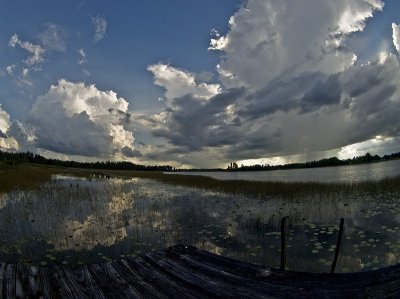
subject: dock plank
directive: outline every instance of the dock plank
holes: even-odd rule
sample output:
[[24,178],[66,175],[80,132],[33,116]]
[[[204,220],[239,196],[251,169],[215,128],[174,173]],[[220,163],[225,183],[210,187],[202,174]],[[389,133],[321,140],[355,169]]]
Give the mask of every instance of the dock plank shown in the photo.
[[15,288],[16,286],[16,280],[15,265],[11,264],[7,264],[6,266],[5,275],[5,281],[4,285],[5,289],[5,294],[6,298],[16,298]]
[[113,280],[111,278],[104,268],[99,264],[88,265],[88,270],[103,294],[107,298],[127,298],[127,294],[125,290],[121,288],[126,286],[121,284],[117,283]]
[[218,269],[213,268],[209,266],[204,266],[201,264],[195,264],[181,259],[173,258],[160,254],[159,257],[159,263],[166,265],[169,270],[176,275],[182,275],[181,279],[185,280],[189,283],[202,288],[211,294],[216,294],[220,297],[260,298],[273,298],[270,286],[261,286],[257,283],[249,283],[239,276],[233,275]]
[[3,283],[5,278],[5,274],[6,264],[0,262],[0,298],[5,297],[5,293],[3,293],[4,288],[3,287]]
[[29,265],[22,265],[18,264],[16,270],[16,298],[39,298],[43,297],[43,292],[41,286],[39,271],[37,267]]
[[124,296],[126,296],[129,298],[141,298],[141,295],[116,271],[110,262],[107,262],[102,264],[103,267],[105,271],[109,276],[110,279],[120,288],[124,290]]
[[39,270],[39,274],[41,283],[41,287],[43,292],[43,297],[46,299],[56,298],[60,298],[62,297],[60,291],[61,288],[59,278],[58,280],[58,275],[54,270],[54,268],[50,269],[46,267],[40,267]]
[[141,257],[133,259],[127,259],[127,262],[130,267],[137,270],[145,281],[152,284],[154,288],[170,297],[191,299],[196,298],[208,298],[208,297],[189,288],[174,279],[162,271],[154,267]]
[[136,270],[128,265],[127,261],[123,259],[123,260],[111,263],[116,270],[130,285],[136,289],[139,294],[140,294],[141,298],[168,298],[164,294],[156,290],[150,283],[145,281]]
[[97,299],[105,299],[105,297],[88,270],[87,266],[83,266],[78,268],[63,268],[68,278],[75,284],[78,289],[78,286],[84,294],[90,298]]
[[367,272],[330,274],[289,271],[241,262],[227,257],[219,256],[192,246],[178,245],[166,249],[145,254],[141,257],[121,259],[117,261],[78,266],[36,266],[21,264],[7,264],[0,262],[0,298],[70,298],[81,299],[130,298],[181,298],[185,299],[202,298],[392,298],[400,298],[400,264],[382,269]]

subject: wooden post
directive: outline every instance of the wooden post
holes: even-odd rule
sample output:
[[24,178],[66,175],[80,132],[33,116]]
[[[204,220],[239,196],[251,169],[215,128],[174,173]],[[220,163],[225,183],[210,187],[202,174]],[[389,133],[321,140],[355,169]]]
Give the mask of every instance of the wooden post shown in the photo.
[[339,233],[337,241],[336,250],[335,248],[335,253],[332,266],[331,271],[330,273],[332,274],[334,273],[337,262],[338,257],[341,244],[341,242],[344,226],[344,218],[341,218],[340,221]]
[[284,271],[286,266],[286,241],[287,231],[286,224],[288,216],[281,219],[281,264],[280,269]]

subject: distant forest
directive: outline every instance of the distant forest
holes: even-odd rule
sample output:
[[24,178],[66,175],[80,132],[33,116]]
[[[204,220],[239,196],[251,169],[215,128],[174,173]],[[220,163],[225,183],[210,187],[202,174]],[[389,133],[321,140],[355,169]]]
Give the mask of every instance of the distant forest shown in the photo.
[[65,161],[56,159],[48,159],[40,155],[29,152],[24,152],[16,153],[6,152],[0,151],[0,163],[11,165],[26,163],[30,163],[66,167],[79,168],[96,169],[119,170],[126,170],[149,171],[171,171],[175,169],[171,166],[167,165],[159,166],[148,166],[140,165],[129,162],[124,161],[118,162],[111,161],[99,162],[95,162],[91,163],[87,162]]
[[381,162],[391,160],[400,159],[400,152],[394,153],[381,157],[377,155],[372,155],[368,153],[363,156],[358,156],[351,159],[341,160],[335,157],[302,163],[295,163],[280,165],[259,165],[243,166],[245,165],[238,166],[238,164],[234,162],[230,164],[227,168],[227,170],[232,171],[266,171],[270,170],[291,169],[313,168],[322,167],[340,166],[347,165],[353,165],[371,163]]
[[[94,169],[123,170],[150,171],[202,171],[206,170],[213,171],[224,171],[224,169],[195,169],[191,170],[185,169],[176,169],[170,165],[152,166],[140,165],[125,161],[118,161],[86,162],[66,161],[55,159],[48,159],[40,155],[29,152],[21,152],[17,153],[0,151],[0,164],[14,165],[28,163],[66,167]],[[292,169],[311,168],[337,166],[362,164],[379,162],[391,160],[400,159],[400,152],[382,156],[372,155],[368,153],[363,156],[360,156],[345,160],[341,160],[336,157],[303,163],[295,163],[280,165],[256,165],[246,166],[242,165],[240,166],[235,162],[229,164],[226,170],[231,171],[265,171],[287,169]]]

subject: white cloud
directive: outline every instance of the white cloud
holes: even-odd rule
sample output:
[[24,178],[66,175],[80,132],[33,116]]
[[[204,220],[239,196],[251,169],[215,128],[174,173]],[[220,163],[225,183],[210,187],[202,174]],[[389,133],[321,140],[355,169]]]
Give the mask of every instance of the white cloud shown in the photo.
[[[155,78],[154,83],[165,88],[169,107],[162,112],[146,119],[154,136],[166,138],[168,145],[146,153],[146,157],[162,160],[172,156],[183,163],[202,166],[210,152],[219,154],[213,161],[225,162],[252,159],[284,157],[303,159],[325,158],[325,154],[336,154],[339,148],[373,139],[378,135],[393,139],[400,135],[398,116],[400,112],[400,66],[396,56],[384,51],[365,64],[357,63],[358,52],[349,47],[354,32],[363,31],[367,25],[366,21],[383,8],[383,1],[374,0],[324,0],[311,3],[307,0],[289,1],[250,0],[229,20],[230,30],[224,37],[214,30],[210,48],[221,52],[221,60],[217,67],[222,83],[217,92],[206,95],[207,101],[198,101],[197,75],[161,64],[149,67]],[[384,148],[389,143],[382,143]]]
[[369,140],[354,144],[349,145],[341,148],[337,155],[341,159],[350,159],[354,157],[365,155],[367,152],[373,155],[377,155],[384,156],[382,155],[398,152],[400,147],[400,138],[386,137],[381,136],[377,136],[374,138]]
[[29,69],[25,68],[24,68],[21,75],[23,76],[21,77],[27,77],[29,73]]
[[380,11],[384,8],[384,3],[380,0],[365,0],[363,1],[344,1],[338,23],[338,27],[337,33],[349,34],[355,32],[359,31],[363,31],[365,27],[365,21],[373,16],[374,9]]
[[393,43],[398,53],[400,54],[400,26],[394,23],[392,24],[393,36]]
[[383,5],[382,1],[350,0],[328,1],[330,0],[316,1],[300,0],[296,1],[286,0],[278,1],[250,0],[229,19],[230,30],[226,36],[217,35],[211,39],[210,49],[222,51],[222,58],[217,68],[222,82],[227,87],[245,86],[254,90],[264,87],[270,81],[287,72],[306,71],[321,71],[327,73],[333,73],[341,71],[354,63],[355,53],[349,52],[345,45],[346,39],[351,33],[364,29],[366,20],[372,16],[374,11],[382,9]]
[[0,149],[4,149],[8,150],[12,149],[13,150],[17,150],[18,148],[18,142],[9,134],[9,130],[12,124],[10,118],[9,114],[4,110],[2,108],[0,103]]
[[30,123],[34,130],[37,146],[44,149],[69,155],[82,155],[80,156],[111,158],[120,153],[122,149],[134,151],[134,137],[130,125],[130,115],[128,111],[128,102],[122,98],[118,98],[115,92],[98,90],[95,85],[86,85],[82,83],[74,83],[64,80],[60,80],[57,85],[52,85],[49,91],[38,99],[31,111]]
[[52,23],[49,23],[45,24],[45,29],[40,33],[39,33],[38,37],[45,49],[64,52],[66,51],[66,35],[67,37],[66,29],[58,25]]
[[100,16],[96,16],[91,18],[92,25],[94,26],[94,35],[93,40],[95,43],[101,40],[105,37],[108,24],[105,18]]
[[43,54],[44,56],[45,51],[46,50],[39,45],[36,45],[30,42],[20,40],[17,34],[15,34],[10,38],[9,42],[9,46],[15,48],[17,45],[31,54],[31,56],[24,60],[25,64],[29,66],[31,66],[35,65],[44,61]]
[[10,120],[10,116],[9,115],[6,111],[2,109],[1,104],[0,105],[0,129],[3,133],[4,135],[7,132],[11,124]]
[[11,76],[12,75],[13,75],[15,69],[15,65],[13,64],[8,66],[7,65],[6,70],[7,74]]
[[87,59],[86,61],[86,53],[83,48],[81,49],[79,49],[78,52],[79,55],[78,62],[79,65],[86,63]]
[[159,63],[148,66],[148,70],[152,72],[154,76],[154,84],[155,84],[166,89],[165,96],[169,104],[174,99],[187,95],[191,95],[198,99],[205,100],[219,93],[220,91],[220,84],[214,84],[200,83],[196,82],[196,75],[181,69],[175,68],[166,64]]

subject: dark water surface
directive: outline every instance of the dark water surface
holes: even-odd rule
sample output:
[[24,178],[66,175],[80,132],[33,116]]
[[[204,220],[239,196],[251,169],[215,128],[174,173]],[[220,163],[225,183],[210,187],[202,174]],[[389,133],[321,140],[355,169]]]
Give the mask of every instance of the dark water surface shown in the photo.
[[289,269],[303,271],[326,272],[330,269],[337,237],[340,216],[345,218],[345,230],[337,268],[338,272],[360,271],[382,267],[398,263],[400,256],[400,194],[387,191],[381,194],[360,193],[346,196],[323,195],[294,198],[261,198],[227,194],[164,184],[146,179],[96,179],[86,180],[70,177],[59,177],[31,191],[16,191],[0,195],[0,260],[10,262],[26,261],[44,265],[52,263],[78,264],[117,259],[121,257],[139,255],[143,253],[164,248],[179,243],[187,243],[212,252],[244,261],[279,267],[280,247],[279,222],[283,216],[289,216],[289,243],[287,260]]

